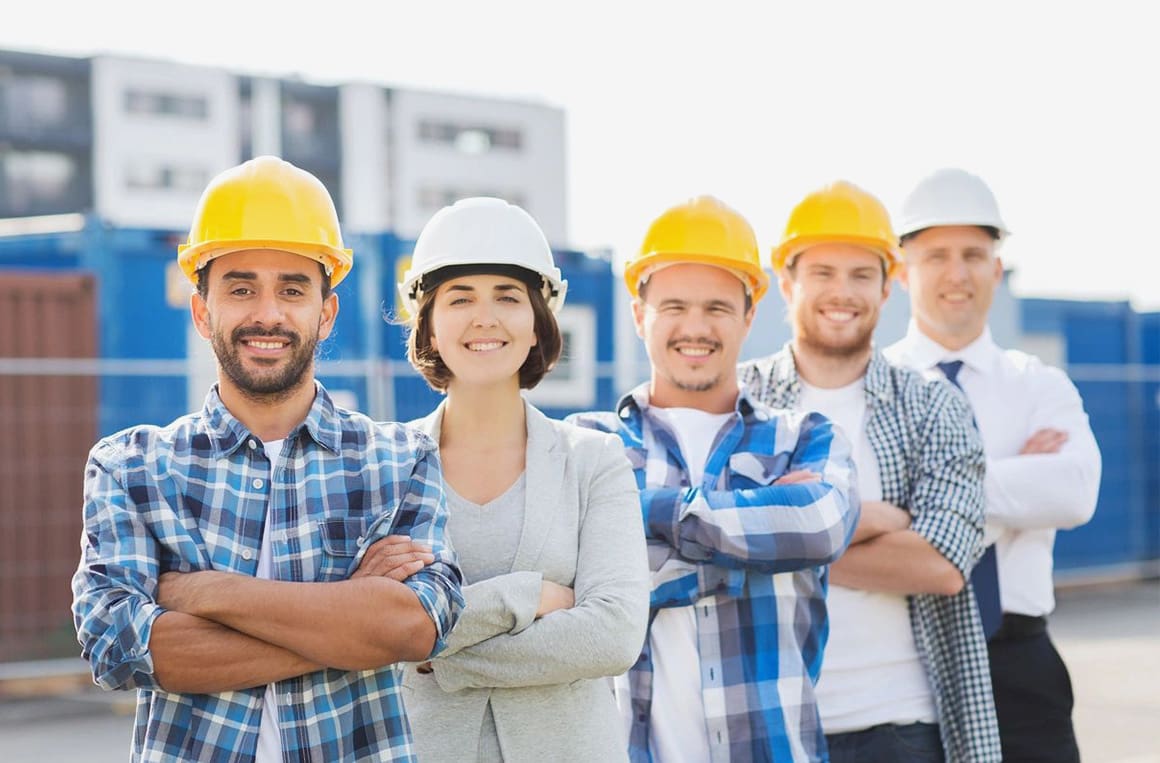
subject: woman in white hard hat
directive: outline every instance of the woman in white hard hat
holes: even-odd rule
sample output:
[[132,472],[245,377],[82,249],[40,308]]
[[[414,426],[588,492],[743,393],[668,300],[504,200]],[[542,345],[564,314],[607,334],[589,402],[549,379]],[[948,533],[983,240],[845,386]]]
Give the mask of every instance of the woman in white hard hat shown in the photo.
[[637,486],[620,440],[548,418],[522,398],[521,390],[534,387],[558,359],[562,341],[554,316],[567,290],[542,231],[526,211],[498,199],[472,198],[440,210],[423,229],[399,293],[410,316],[408,354],[411,363],[446,399],[417,425],[439,442],[449,508],[449,534],[464,570],[466,606],[444,652],[430,662],[405,669],[404,697],[420,761],[625,760],[627,748],[607,676],[622,674],[636,659],[643,642],[648,608],[649,584]]

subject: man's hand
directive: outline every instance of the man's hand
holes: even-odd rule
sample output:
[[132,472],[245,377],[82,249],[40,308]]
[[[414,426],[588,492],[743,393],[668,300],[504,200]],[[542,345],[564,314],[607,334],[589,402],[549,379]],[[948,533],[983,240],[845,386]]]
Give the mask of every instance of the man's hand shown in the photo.
[[427,546],[414,542],[409,536],[391,535],[373,543],[363,557],[357,570],[351,575],[351,579],[363,577],[387,577],[400,582],[421,570],[425,566],[434,562],[435,556]]
[[1062,430],[1045,428],[1037,431],[1027,440],[1020,451],[1020,455],[1037,454],[1057,454],[1068,439],[1068,433]]
[[573,589],[544,579],[542,583],[539,607],[535,617],[540,618],[554,611],[573,607],[575,602]]
[[880,501],[862,501],[859,521],[851,540],[851,544],[863,542],[887,533],[902,530],[909,528],[911,518],[909,512],[888,502]]
[[784,474],[775,480],[772,484],[779,485],[785,485],[802,484],[820,482],[821,476],[814,472],[807,470],[796,470]]

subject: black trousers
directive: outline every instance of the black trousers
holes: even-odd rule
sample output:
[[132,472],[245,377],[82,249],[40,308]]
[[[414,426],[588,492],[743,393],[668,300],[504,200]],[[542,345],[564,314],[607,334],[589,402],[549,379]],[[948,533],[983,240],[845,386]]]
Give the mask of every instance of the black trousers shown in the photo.
[[1080,759],[1071,719],[1073,700],[1071,681],[1066,667],[1047,634],[1044,619],[1005,614],[1003,625],[988,644],[993,690],[1005,763],[1078,763]]

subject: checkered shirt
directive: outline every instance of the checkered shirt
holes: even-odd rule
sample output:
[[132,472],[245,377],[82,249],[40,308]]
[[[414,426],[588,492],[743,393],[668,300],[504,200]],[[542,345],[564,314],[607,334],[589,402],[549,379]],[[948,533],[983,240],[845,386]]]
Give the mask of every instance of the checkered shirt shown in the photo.
[[[982,552],[984,455],[968,404],[950,385],[942,381],[928,382],[915,372],[891,364],[875,350],[865,376],[867,407],[866,434],[878,461],[884,500],[911,512],[911,527],[967,577]],[[952,763],[985,763],[1002,760],[991,686],[987,649],[972,589],[968,585],[956,596],[916,595],[908,597],[911,624],[919,654],[932,686],[946,758]],[[789,345],[776,354],[740,365],[740,377],[755,397],[772,406],[796,409],[802,391]]]
[[[90,662],[95,682],[106,689],[137,689],[137,714],[131,750],[132,760],[253,761],[266,686],[209,694],[172,693],[158,686],[149,646],[152,625],[163,611],[154,600],[161,572],[219,570],[255,576],[266,514],[270,506],[273,579],[304,582],[345,580],[371,543],[389,534],[406,534],[432,547],[436,561],[406,580],[435,624],[439,651],[462,606],[460,570],[444,535],[446,507],[436,446],[427,436],[401,425],[375,423],[363,415],[337,408],[320,384],[306,420],[286,438],[278,468],[273,474],[261,442],[227,411],[214,387],[201,410],[163,428],[142,425],[105,438],[93,447],[85,472],[83,553],[72,583],[74,618],[83,655]],[[276,683],[284,760],[325,762],[413,761],[410,733],[400,693],[401,669],[391,665],[376,670],[350,671],[326,669]]]
[[[576,424],[620,435],[635,470],[653,575],[651,616],[660,608],[694,605],[700,665],[688,667],[700,671],[711,761],[825,761],[825,744],[814,693],[828,627],[825,605],[826,565],[842,554],[859,519],[849,442],[820,414],[799,415],[767,408],[740,392],[732,420],[722,428],[711,448],[701,484],[692,486],[677,438],[665,422],[649,410],[647,383],[621,399],[616,413],[588,413],[571,417]],[[649,761],[649,727],[652,698],[652,658],[648,640],[630,675],[632,723],[628,751],[633,762]],[[821,475],[817,483],[779,486],[771,483],[791,470],[809,470]]]

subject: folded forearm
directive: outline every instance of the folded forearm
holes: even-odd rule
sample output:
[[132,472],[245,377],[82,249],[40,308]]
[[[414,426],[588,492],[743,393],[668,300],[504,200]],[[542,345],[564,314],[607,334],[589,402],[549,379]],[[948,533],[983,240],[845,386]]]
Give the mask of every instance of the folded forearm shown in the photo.
[[192,613],[300,654],[314,662],[346,670],[361,670],[375,668],[402,660],[424,660],[433,648],[436,633],[434,624],[414,592],[404,584],[386,578],[370,577],[331,583],[304,583],[264,580],[238,575],[221,575],[194,600]]
[[188,693],[212,693],[245,689],[319,670],[323,667],[287,649],[265,642],[211,621],[179,612],[165,612],[154,623],[149,644],[156,679],[166,691]]
[[539,603],[542,584],[542,573],[533,571],[517,571],[488,579],[463,587],[465,606],[458,622],[447,637],[446,646],[440,654],[443,658],[502,633],[516,633],[528,627],[535,619]]
[[1098,493],[1100,466],[1098,451],[1095,457],[1084,461],[1071,454],[1036,454],[989,460],[985,482],[987,520],[1014,529],[1024,530],[1047,529],[1069,529],[1087,522],[1094,512]]
[[850,546],[830,568],[830,579],[832,583],[855,589],[907,595],[926,594],[952,595],[963,587],[964,579],[960,571],[921,536],[910,529],[882,534],[868,541]]

